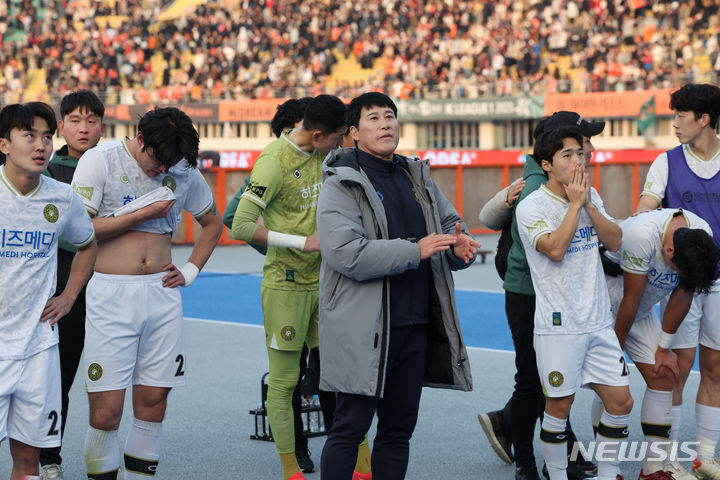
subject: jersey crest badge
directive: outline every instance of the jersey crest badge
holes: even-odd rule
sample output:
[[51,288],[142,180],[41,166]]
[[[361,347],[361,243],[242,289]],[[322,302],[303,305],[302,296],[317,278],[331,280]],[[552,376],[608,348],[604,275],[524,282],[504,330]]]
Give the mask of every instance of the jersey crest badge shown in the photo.
[[551,386],[556,388],[562,385],[564,381],[564,377],[561,372],[557,371],[553,371],[549,373],[548,378],[549,382]]
[[294,276],[294,270],[286,270],[286,281],[290,282],[294,282],[295,281]]
[[44,207],[43,214],[45,218],[48,222],[53,223],[57,222],[58,218],[59,218],[59,214],[58,210],[56,206],[52,204],[48,204]]
[[296,169],[293,174],[296,179],[299,179],[301,176],[301,172],[297,169]]
[[286,326],[281,329],[281,338],[286,341],[291,341],[295,338],[296,332],[293,326]]
[[552,322],[553,326],[561,326],[562,324],[561,312],[553,312],[552,317]]
[[120,181],[124,184],[130,183],[129,182],[129,176],[128,178],[127,174],[122,174],[120,178]]
[[171,176],[170,175],[166,175],[163,179],[162,181],[162,185],[167,187],[174,192],[176,188],[176,183],[175,179]]
[[97,363],[93,363],[89,366],[88,371],[88,376],[92,381],[96,381],[100,379],[102,377],[103,371],[102,366]]

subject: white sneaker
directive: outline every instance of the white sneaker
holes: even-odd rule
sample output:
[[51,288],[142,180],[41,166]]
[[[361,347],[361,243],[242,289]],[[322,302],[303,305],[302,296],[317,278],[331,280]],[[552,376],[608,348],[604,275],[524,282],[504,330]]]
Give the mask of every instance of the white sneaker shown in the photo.
[[40,474],[44,480],[63,480],[63,474],[64,470],[62,466],[57,464],[48,464],[40,467]]
[[701,461],[696,458],[693,462],[692,471],[695,477],[699,479],[710,480],[720,480],[720,465],[713,459],[706,461]]
[[679,462],[674,461],[666,463],[663,467],[662,470],[672,474],[674,480],[695,480],[696,477],[685,470]]

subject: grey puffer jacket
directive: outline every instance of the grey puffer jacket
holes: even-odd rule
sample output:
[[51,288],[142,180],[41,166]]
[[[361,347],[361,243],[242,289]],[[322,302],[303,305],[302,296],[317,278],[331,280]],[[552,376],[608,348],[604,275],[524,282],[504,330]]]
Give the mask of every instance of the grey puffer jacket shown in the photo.
[[[323,163],[323,184],[317,207],[318,231],[322,256],[319,291],[319,324],[321,371],[320,389],[331,391],[382,397],[390,337],[389,276],[419,267],[420,251],[417,243],[403,239],[388,239],[387,222],[383,206],[369,179],[359,167],[355,148],[347,148],[330,153]],[[428,331],[428,350],[424,385],[468,391],[472,389],[470,366],[458,319],[454,295],[454,284],[451,271],[470,266],[447,250],[431,257],[432,282]],[[453,233],[456,222],[462,221],[454,207],[430,178],[429,163],[396,155],[411,181],[424,215],[428,233]]]

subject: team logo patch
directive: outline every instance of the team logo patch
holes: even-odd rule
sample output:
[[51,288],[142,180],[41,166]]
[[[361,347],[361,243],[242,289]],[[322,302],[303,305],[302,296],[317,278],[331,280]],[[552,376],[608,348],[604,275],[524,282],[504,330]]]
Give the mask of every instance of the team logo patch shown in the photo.
[[297,169],[296,169],[293,174],[296,179],[299,179],[301,176],[301,172]]
[[47,221],[51,223],[55,223],[59,218],[59,214],[58,210],[56,206],[52,204],[47,204],[43,211],[44,216]]
[[295,281],[294,276],[294,270],[286,270],[286,281],[293,282]]
[[120,181],[125,184],[129,183],[129,179],[127,175],[126,174],[122,174],[120,178]]
[[693,194],[691,191],[687,191],[682,193],[682,200],[687,203],[692,203],[694,196],[693,198]]
[[281,338],[286,341],[291,341],[295,338],[296,332],[293,326],[286,326],[282,328],[281,333]]
[[631,264],[638,267],[642,267],[643,265],[643,260],[642,258],[633,256],[627,253],[627,251],[623,251],[623,261]]
[[548,375],[548,379],[551,386],[556,388],[562,385],[564,381],[564,378],[562,374],[558,371],[553,371]]
[[167,187],[174,192],[176,188],[176,183],[175,179],[171,176],[170,175],[166,175],[163,179],[162,181],[162,185]]
[[258,185],[258,184],[252,182],[248,184],[247,190],[251,192],[259,198],[262,198],[267,188],[268,187]]
[[526,226],[528,233],[529,234],[531,234],[536,230],[548,229],[548,226],[544,219],[543,221],[542,219],[536,222],[532,225],[530,226]]
[[102,377],[103,371],[102,367],[97,363],[93,363],[89,366],[88,371],[88,376],[92,381],[96,381],[100,379]]
[[81,196],[88,200],[92,200],[93,195],[94,191],[94,187],[82,187],[78,186],[75,184],[73,184],[72,187],[75,192]]
[[561,312],[553,312],[552,315],[552,322],[553,326],[561,326],[562,324]]

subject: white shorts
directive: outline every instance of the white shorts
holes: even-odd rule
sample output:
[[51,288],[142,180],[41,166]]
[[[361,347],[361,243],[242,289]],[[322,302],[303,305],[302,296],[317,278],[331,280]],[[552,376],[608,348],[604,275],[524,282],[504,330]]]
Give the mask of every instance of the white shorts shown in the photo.
[[635,320],[629,332],[625,342],[625,350],[631,360],[635,363],[655,364],[655,355],[658,345],[661,329],[661,325],[654,308],[642,317]]
[[579,334],[562,334],[534,335],[534,341],[538,370],[544,393],[548,397],[563,397],[575,394],[580,387],[586,388],[591,384],[615,386],[629,386],[629,372],[625,359],[614,331],[610,326],[595,332]]
[[[720,322],[716,319],[720,312],[720,281],[716,281],[713,285],[711,292],[707,294],[698,294],[694,295],[690,310],[680,325],[673,340],[672,348],[676,349],[687,348],[695,348],[699,344],[715,350],[720,350]],[[659,305],[662,316],[668,300],[666,300]]]
[[88,392],[104,391],[125,389],[133,385],[164,387],[180,386],[186,383],[186,360],[183,327],[182,299],[178,288],[167,288],[162,286],[162,279],[167,271],[149,275],[115,275],[95,273],[88,283],[86,298],[87,311],[84,359],[86,387]]
[[24,360],[0,360],[0,442],[7,437],[38,448],[58,447],[61,443],[61,387],[59,354],[58,345],[54,345]]

